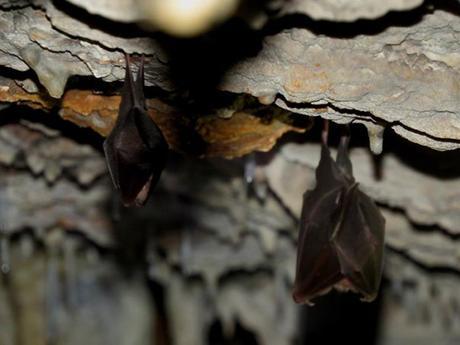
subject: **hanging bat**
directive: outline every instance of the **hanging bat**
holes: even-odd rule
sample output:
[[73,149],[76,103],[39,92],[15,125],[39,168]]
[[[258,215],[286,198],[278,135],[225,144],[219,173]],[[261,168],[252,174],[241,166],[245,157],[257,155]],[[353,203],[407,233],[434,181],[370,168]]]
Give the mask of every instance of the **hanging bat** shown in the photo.
[[125,80],[122,92],[122,98],[117,119],[114,128],[103,144],[107,165],[115,188],[119,191],[124,206],[141,206],[145,204],[151,191],[155,186],[166,163],[168,152],[168,146],[160,130],[147,113],[143,88],[144,84],[144,60],[142,59],[135,82],[131,73],[129,56],[126,55],[126,69]]
[[293,293],[294,302],[310,304],[312,298],[325,294],[333,288],[344,291],[350,290],[362,295],[362,301],[373,301],[377,295],[381,279],[383,266],[384,231],[385,221],[376,205],[367,195],[360,191],[359,187],[352,174],[352,165],[348,155],[349,136],[343,136],[340,141],[336,160],[334,161],[327,146],[327,124],[322,137],[321,159],[316,170],[316,187],[304,194],[298,245],[296,275]]

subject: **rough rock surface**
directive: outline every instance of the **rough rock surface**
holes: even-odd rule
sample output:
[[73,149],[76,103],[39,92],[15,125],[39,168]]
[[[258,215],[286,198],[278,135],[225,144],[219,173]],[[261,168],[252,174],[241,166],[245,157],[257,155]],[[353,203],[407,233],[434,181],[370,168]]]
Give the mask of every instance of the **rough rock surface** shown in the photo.
[[[37,242],[29,233],[23,233],[10,244],[10,272],[0,274],[0,316],[1,320],[0,345],[13,345],[80,344],[83,338],[86,344],[148,345],[154,337],[155,330],[152,326],[155,322],[155,316],[148,291],[140,274],[128,278],[123,276],[115,262],[108,257],[101,257],[95,248],[89,247],[81,237],[73,235],[65,235],[58,241]],[[54,235],[48,234],[48,239]],[[60,232],[62,228],[54,230]]]
[[[279,8],[283,14],[288,13],[299,13],[306,14],[315,19],[321,19],[341,21],[351,21],[363,18],[370,19],[375,19],[391,11],[398,11],[409,10],[421,5],[423,1],[419,0],[393,0],[384,2],[373,0],[369,1],[363,0],[340,1],[326,0],[273,0],[266,4],[267,8]],[[145,19],[141,10],[139,10],[138,1],[134,0],[101,1],[94,3],[88,0],[67,0],[68,2],[85,9],[91,13],[97,14],[109,19],[124,22],[133,22]]]
[[[459,6],[455,1],[442,5],[434,3],[434,11],[427,3],[406,15],[392,15],[374,25],[370,23],[361,25],[324,23],[318,24],[301,14],[294,18],[287,15],[268,23],[262,31],[262,48],[255,56],[241,61],[234,67],[227,68],[219,87],[223,90],[253,95],[265,103],[272,103],[295,112],[312,116],[320,115],[338,122],[362,122],[369,126],[372,133],[376,126],[392,128],[398,134],[414,142],[440,150],[450,150],[460,147],[458,112],[460,106],[459,67]],[[19,71],[33,70],[52,97],[62,97],[68,77],[77,75],[95,77],[107,82],[123,79],[124,70],[123,52],[145,54],[149,56],[146,80],[148,85],[154,85],[168,91],[176,89],[170,78],[169,61],[176,56],[166,49],[161,39],[147,37],[148,33],[128,27],[120,28],[122,35],[103,22],[98,24],[92,17],[72,18],[72,13],[80,13],[61,5],[59,9],[50,1],[36,1],[36,7],[18,6],[3,10],[0,17],[2,32],[0,65]],[[408,1],[374,2],[369,8],[387,7],[376,12],[384,13],[392,9],[411,8],[417,4]],[[358,4],[337,5],[336,13],[347,13],[339,8],[346,8],[360,17],[354,9]],[[303,5],[308,3],[296,1],[288,6]],[[367,13],[373,12],[363,7],[359,7]],[[327,9],[328,2],[320,2]]]
[[342,123],[359,121],[389,127],[399,134],[414,142],[440,150],[459,148],[460,126],[458,113],[460,108],[459,74],[460,68],[460,41],[458,37],[460,22],[456,14],[436,9],[432,14],[422,14],[416,24],[409,26],[390,26],[374,32],[347,32],[345,26],[342,33],[317,36],[319,30],[306,24],[306,29],[295,28],[282,31],[266,38],[262,49],[256,57],[243,61],[226,75],[223,87],[234,92],[245,92],[274,102],[281,107],[311,116],[319,115]]
[[370,1],[362,0],[340,1],[328,0],[293,0],[288,2],[282,8],[282,13],[299,13],[306,14],[316,20],[324,20],[350,22],[360,19],[376,19],[392,11],[401,11],[410,10],[422,4],[423,0],[400,0],[380,1],[372,0]]
[[[2,147],[0,157],[2,181],[0,187],[0,200],[1,232],[9,236],[24,229],[33,229],[39,236],[43,236],[48,229],[55,227],[71,231],[76,229],[97,243],[106,246],[114,243],[110,231],[110,217],[105,212],[105,205],[111,196],[105,186],[94,182],[107,174],[106,167],[100,153],[89,145],[80,145],[74,140],[63,137],[61,133],[54,131],[42,126],[29,128],[30,124],[26,123],[22,125],[16,124],[3,125],[0,130],[0,140]],[[81,193],[81,188],[89,188],[86,193]],[[4,166],[15,169],[10,170]]]

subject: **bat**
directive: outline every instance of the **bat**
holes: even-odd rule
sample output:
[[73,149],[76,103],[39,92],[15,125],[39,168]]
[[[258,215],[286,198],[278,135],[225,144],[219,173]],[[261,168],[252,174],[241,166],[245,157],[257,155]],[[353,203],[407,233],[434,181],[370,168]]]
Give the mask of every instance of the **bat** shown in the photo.
[[126,54],[126,71],[124,85],[122,91],[122,97],[116,122],[111,132],[104,142],[103,146],[107,164],[115,189],[119,191],[124,206],[144,206],[152,190],[157,183],[167,160],[168,152],[168,145],[161,131],[149,116],[147,111],[144,93],[144,61],[143,56],[135,82],[131,73],[129,56]]
[[378,208],[372,200],[361,191],[353,176],[351,162],[348,155],[348,146],[350,139],[349,135],[342,136],[339,145],[336,160],[332,159],[327,143],[328,127],[327,122],[322,136],[321,157],[316,172],[316,187],[304,194],[298,242],[296,272],[292,299],[297,303],[311,304],[311,299],[327,293],[333,288],[342,291],[352,291],[361,295],[363,301],[373,301],[377,296],[382,274],[383,266],[384,233],[385,221]]

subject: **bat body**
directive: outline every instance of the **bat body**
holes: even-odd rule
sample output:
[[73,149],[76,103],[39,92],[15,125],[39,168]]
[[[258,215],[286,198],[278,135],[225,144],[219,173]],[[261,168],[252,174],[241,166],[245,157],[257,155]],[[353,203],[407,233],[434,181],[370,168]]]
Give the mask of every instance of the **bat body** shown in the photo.
[[166,163],[168,152],[168,146],[160,130],[147,113],[143,88],[144,84],[144,63],[143,58],[134,82],[130,68],[129,56],[126,56],[126,73],[119,113],[114,128],[103,144],[107,164],[114,186],[119,191],[124,206],[140,206],[144,205],[157,182]]
[[378,292],[382,274],[383,264],[384,232],[385,221],[375,203],[360,190],[352,174],[352,166],[347,153],[349,140],[347,136],[341,138],[336,160],[332,159],[324,134],[320,161],[316,171],[317,186],[304,194],[298,245],[296,276],[294,285],[293,298],[298,303],[309,303],[312,298],[326,293],[333,288],[340,290],[350,290],[362,295],[362,301],[373,301]]

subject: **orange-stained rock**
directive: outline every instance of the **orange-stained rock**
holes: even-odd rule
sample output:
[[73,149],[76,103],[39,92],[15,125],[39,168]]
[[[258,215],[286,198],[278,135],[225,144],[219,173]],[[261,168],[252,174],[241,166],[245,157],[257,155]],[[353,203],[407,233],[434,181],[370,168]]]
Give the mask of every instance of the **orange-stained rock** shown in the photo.
[[301,131],[303,130],[287,124],[277,119],[266,121],[263,118],[255,116],[245,112],[236,112],[231,118],[223,119],[214,116],[204,117],[199,119],[196,127],[197,131],[209,146],[205,156],[221,156],[227,158],[237,157],[255,151],[268,151],[274,146],[278,138],[288,131]]
[[0,78],[0,102],[17,103],[21,104],[25,104],[33,108],[44,109],[50,109],[53,105],[56,102],[48,96],[36,93],[30,93],[26,91],[20,87],[13,81],[5,78]]
[[[149,113],[162,131],[171,148],[177,151],[204,157],[213,157],[218,156],[228,158],[238,157],[253,151],[268,151],[284,133],[291,131],[301,132],[307,128],[293,126],[286,112],[279,115],[274,115],[268,120],[266,116],[254,115],[244,110],[235,112],[230,118],[223,118],[213,115],[190,114],[182,112],[158,99],[149,99],[147,103]],[[83,127],[88,127],[103,136],[107,136],[115,122],[121,97],[117,95],[109,96],[94,93],[89,90],[68,90],[60,100],[55,100],[38,93],[30,93],[24,90],[13,81],[6,79],[0,79],[0,101],[25,104],[32,107],[47,110],[58,107],[60,116],[65,119]]]
[[73,122],[82,127],[89,127],[103,136],[107,136],[110,132],[114,124],[118,112],[118,108],[121,100],[121,96],[107,96],[95,94],[89,90],[68,90],[63,96],[59,113],[61,117],[72,122]]

